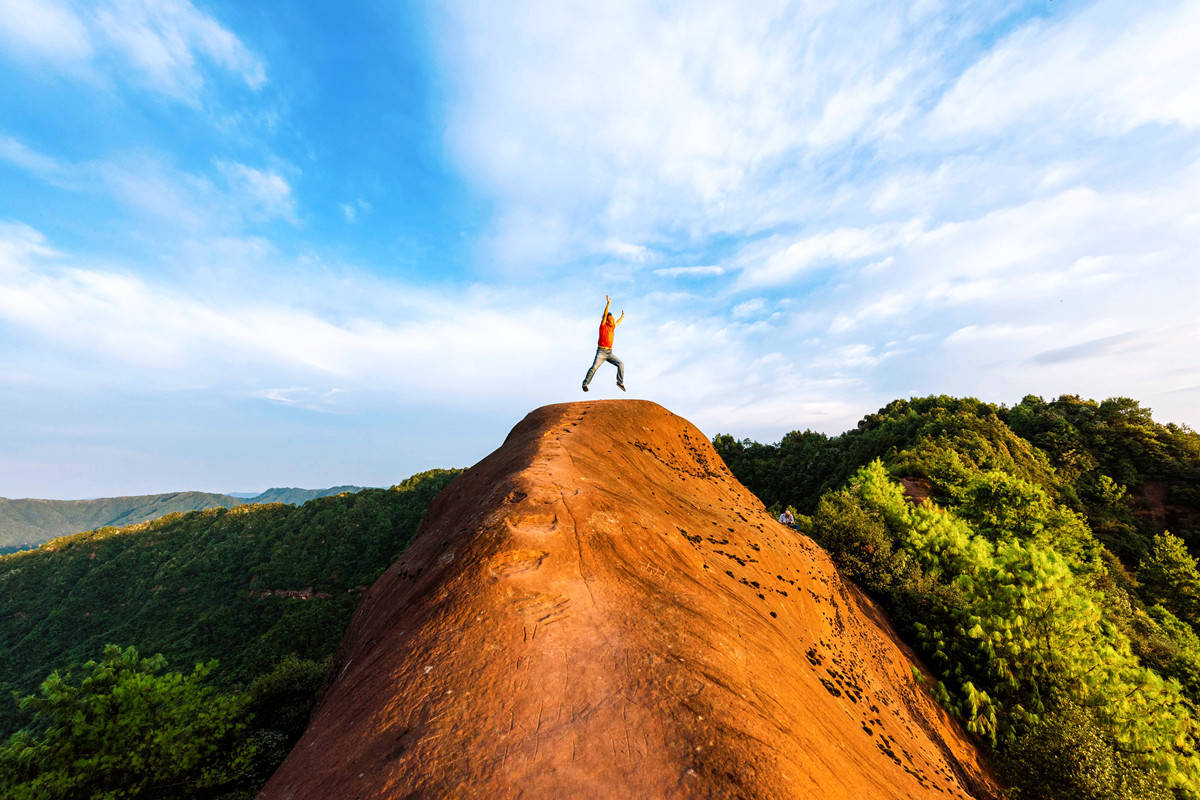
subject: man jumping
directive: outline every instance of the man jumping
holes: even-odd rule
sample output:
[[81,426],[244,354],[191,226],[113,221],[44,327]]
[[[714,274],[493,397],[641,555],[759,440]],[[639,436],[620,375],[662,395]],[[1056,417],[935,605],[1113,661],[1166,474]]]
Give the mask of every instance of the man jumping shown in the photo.
[[606,304],[599,329],[599,339],[594,361],[581,385],[584,392],[589,391],[588,385],[597,369],[606,361],[613,363],[617,369],[617,385],[621,390],[625,391],[623,380],[624,373],[622,361],[613,354],[612,349],[613,339],[616,326],[620,324],[624,317],[623,310],[620,317],[615,319],[609,311],[610,299],[606,294]]

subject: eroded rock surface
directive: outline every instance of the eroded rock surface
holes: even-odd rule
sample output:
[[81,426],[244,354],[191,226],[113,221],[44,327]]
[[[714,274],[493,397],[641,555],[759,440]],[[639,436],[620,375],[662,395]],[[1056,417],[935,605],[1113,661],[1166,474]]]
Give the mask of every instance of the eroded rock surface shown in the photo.
[[304,736],[261,795],[266,800],[437,798],[983,798],[997,794],[973,745],[914,679],[912,659],[877,611],[839,576],[826,554],[810,540],[776,523],[727,470],[704,435],[685,420],[650,402],[628,400],[560,404],[537,409],[516,426],[502,446],[450,485],[435,501],[415,543],[365,595],[331,669],[331,685]]

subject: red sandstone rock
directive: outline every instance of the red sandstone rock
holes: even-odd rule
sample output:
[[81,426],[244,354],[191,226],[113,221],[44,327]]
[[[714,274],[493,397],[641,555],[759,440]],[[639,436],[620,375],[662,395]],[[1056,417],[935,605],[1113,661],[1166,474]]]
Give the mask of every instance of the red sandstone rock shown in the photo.
[[773,521],[754,497],[731,476],[704,436],[684,419],[643,400],[548,405],[529,414],[498,449],[450,485],[435,501],[414,544],[364,596],[329,673],[331,683],[306,733],[260,796],[266,800],[328,800],[422,798],[985,798],[998,794],[970,740],[913,678],[913,660],[876,609],[839,576],[826,554],[810,540]]

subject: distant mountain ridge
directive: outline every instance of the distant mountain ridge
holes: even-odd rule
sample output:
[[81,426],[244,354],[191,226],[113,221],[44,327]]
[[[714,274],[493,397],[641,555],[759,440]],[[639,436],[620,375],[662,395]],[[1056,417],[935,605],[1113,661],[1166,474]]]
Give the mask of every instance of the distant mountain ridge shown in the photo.
[[228,508],[248,504],[281,503],[297,505],[319,497],[361,491],[364,487],[344,485],[323,489],[272,488],[252,497],[238,497],[226,494],[191,491],[146,495],[74,500],[16,499],[0,498],[0,553],[32,548],[60,536],[111,526],[127,526],[149,521],[170,513],[195,511],[213,508]]
[[367,487],[348,485],[343,485],[322,489],[308,489],[285,487],[271,488],[243,502],[257,504],[280,502],[295,505],[299,505],[312,499],[349,492],[354,493]]

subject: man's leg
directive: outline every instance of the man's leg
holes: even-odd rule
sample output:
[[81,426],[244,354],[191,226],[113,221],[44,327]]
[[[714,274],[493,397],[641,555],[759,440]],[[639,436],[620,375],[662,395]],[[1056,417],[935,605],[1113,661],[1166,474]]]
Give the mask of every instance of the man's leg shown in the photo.
[[582,385],[585,390],[592,379],[595,372],[605,360],[605,353],[597,348],[597,350],[594,361],[591,367],[588,371]]
[[607,357],[607,360],[615,365],[617,369],[617,383],[619,386],[623,386],[624,380],[623,362],[616,356],[610,353]]

